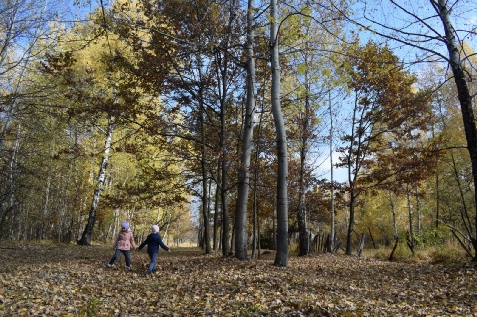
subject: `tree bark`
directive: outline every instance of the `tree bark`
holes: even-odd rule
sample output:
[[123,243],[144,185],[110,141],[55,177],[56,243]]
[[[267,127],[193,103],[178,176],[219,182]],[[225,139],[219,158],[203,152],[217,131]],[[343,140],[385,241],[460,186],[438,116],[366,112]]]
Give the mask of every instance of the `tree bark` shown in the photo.
[[[353,115],[351,131],[351,139],[350,144],[347,155],[348,179],[350,190],[349,213],[346,250],[345,252],[348,256],[352,254],[352,236],[354,223],[355,207],[356,192],[355,192],[357,184],[356,185],[357,178],[360,168],[360,159],[361,141],[360,134],[354,130],[357,123],[357,111],[358,113],[357,96],[355,99],[355,105],[353,111]],[[354,143],[357,143],[357,147],[353,165],[352,167],[353,151],[353,147]],[[360,130],[362,121],[363,115],[361,114],[358,131]]]
[[393,261],[394,259],[394,255],[399,243],[399,237],[396,237],[395,239],[395,243],[393,247],[392,251],[388,259],[389,261]]
[[417,222],[417,235],[419,236],[421,233],[422,226],[421,219],[421,212],[420,205],[419,192],[418,185],[416,185],[416,204]]
[[415,247],[416,245],[414,228],[413,219],[413,207],[411,203],[411,199],[410,190],[409,186],[408,186],[406,194],[408,206],[409,218],[409,233],[407,243],[413,255],[415,254]]
[[[310,115],[310,105],[309,94],[307,93],[305,97],[305,105],[301,139],[300,157],[299,202],[298,216],[299,240],[299,256],[303,256],[310,253],[310,245],[307,224],[307,219],[305,199],[305,192],[306,188],[305,184],[306,162],[309,144],[309,139],[308,134]],[[305,73],[305,83],[306,91],[310,91],[308,73],[308,69]]]
[[247,96],[245,113],[244,132],[242,147],[241,162],[238,173],[238,183],[237,208],[235,222],[236,233],[235,246],[235,257],[240,260],[247,260],[247,237],[246,232],[247,212],[250,182],[250,170],[249,170],[251,158],[251,143],[253,136],[255,105],[255,61],[253,47],[254,40],[253,19],[254,0],[249,0],[247,14],[247,41],[245,46],[247,57]]
[[333,157],[332,159],[333,151],[333,117],[332,112],[330,91],[328,95],[329,99],[330,121],[330,145],[329,143],[330,149],[330,171],[331,193],[331,230],[329,242],[328,252],[332,252],[334,248],[335,230],[335,201],[334,188],[333,181],[334,183],[334,178]]
[[278,15],[277,0],[271,0],[270,4],[271,16],[271,29],[270,33],[272,78],[271,96],[272,112],[276,129],[277,143],[277,156],[278,164],[277,187],[277,247],[274,265],[278,267],[288,267],[288,204],[287,197],[288,165],[287,140],[283,116],[281,111],[280,98],[280,73],[278,43]]
[[353,190],[352,189],[350,193],[349,212],[350,212],[349,217],[348,227],[347,236],[347,240],[346,249],[345,253],[348,255],[352,255],[352,248],[353,250],[352,243],[352,236],[354,224],[355,206],[355,198],[356,198]]
[[98,207],[101,194],[104,186],[106,171],[108,165],[111,146],[112,137],[115,126],[113,122],[113,118],[109,117],[108,120],[108,124],[102,162],[99,169],[97,181],[93,196],[89,214],[87,224],[83,232],[82,236],[78,242],[79,245],[90,245],[94,226],[96,218],[96,212]]
[[392,195],[393,194],[389,191],[388,190],[388,195],[390,202],[392,214],[393,223],[394,233],[394,238],[396,239],[399,237],[397,227],[396,213],[394,201]]
[[221,163],[222,167],[221,177],[222,175],[220,195],[221,199],[222,221],[222,225],[221,242],[222,252],[224,256],[228,255],[230,252],[230,246],[228,238],[229,238],[230,227],[229,223],[230,223],[229,207],[228,203],[227,186],[228,181],[227,170],[227,164],[224,158]]
[[205,135],[203,103],[200,106],[200,115],[201,133],[201,159],[202,183],[202,210],[204,227],[204,231],[203,235],[205,251],[206,254],[211,254],[210,235],[209,215],[208,204],[208,196],[207,177],[208,173],[206,163]]
[[[260,223],[259,219],[260,215],[258,207],[258,166],[260,150],[260,145],[258,142],[255,149],[255,162],[257,167],[254,173],[254,188],[253,207],[254,217],[253,215],[254,226],[253,231],[254,229],[253,245],[252,258],[255,258],[255,251],[257,251],[256,258],[260,258],[261,249],[260,240]],[[259,134],[258,140],[260,137],[260,135],[263,117],[264,112],[262,108],[260,116],[258,127],[258,136]]]
[[[213,249],[215,252],[218,248],[219,243],[218,242],[218,238],[219,216],[219,201],[221,201],[222,197],[220,188],[219,184],[216,184],[215,198],[214,213],[213,237]],[[221,179],[221,171],[222,165],[220,162],[217,169],[217,179]]]

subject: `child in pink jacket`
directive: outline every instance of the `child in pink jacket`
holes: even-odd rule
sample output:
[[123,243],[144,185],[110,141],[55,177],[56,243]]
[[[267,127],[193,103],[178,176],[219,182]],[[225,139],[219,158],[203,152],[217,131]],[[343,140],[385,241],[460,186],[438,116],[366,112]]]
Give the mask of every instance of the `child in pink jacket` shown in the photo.
[[125,221],[122,224],[122,228],[118,235],[118,236],[112,248],[115,249],[115,253],[107,265],[108,267],[112,267],[117,259],[122,252],[125,258],[126,264],[126,269],[131,269],[130,253],[131,245],[134,250],[136,248],[136,244],[135,244],[132,232],[129,229],[129,223]]

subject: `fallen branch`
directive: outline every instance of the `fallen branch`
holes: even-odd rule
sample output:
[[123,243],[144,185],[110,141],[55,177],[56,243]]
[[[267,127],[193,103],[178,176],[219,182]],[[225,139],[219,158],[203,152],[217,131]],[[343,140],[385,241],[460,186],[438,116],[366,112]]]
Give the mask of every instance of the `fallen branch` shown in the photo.
[[461,232],[460,230],[450,225],[439,219],[436,219],[440,222],[449,228],[456,231],[457,232],[470,243],[472,243],[472,240]]
[[451,230],[451,231],[459,243],[465,251],[466,252],[468,256],[472,258],[474,256],[471,253],[471,252],[463,242],[457,235],[454,230]]

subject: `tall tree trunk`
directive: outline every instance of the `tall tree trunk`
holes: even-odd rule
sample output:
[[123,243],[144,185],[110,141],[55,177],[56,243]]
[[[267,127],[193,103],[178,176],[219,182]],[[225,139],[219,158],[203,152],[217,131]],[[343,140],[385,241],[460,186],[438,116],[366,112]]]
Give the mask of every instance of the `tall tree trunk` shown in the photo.
[[270,6],[271,14],[271,28],[270,33],[272,80],[271,95],[272,112],[276,129],[277,155],[278,166],[277,185],[277,247],[274,265],[278,267],[288,267],[288,203],[287,199],[288,171],[288,163],[287,142],[285,126],[280,103],[280,76],[278,30],[278,13],[277,0],[271,0]]
[[[260,258],[261,247],[260,244],[260,221],[259,215],[260,217],[258,206],[258,171],[260,151],[260,145],[261,144],[257,143],[255,149],[255,163],[256,167],[254,173],[254,186],[253,209],[253,221],[254,225],[253,232],[254,236],[253,239],[253,243],[252,258],[255,258],[255,251],[257,251],[257,255],[256,258]],[[264,111],[262,110],[260,116],[258,128],[258,139],[260,139],[260,135]]]
[[[350,190],[349,213],[346,251],[344,252],[348,255],[352,255],[352,237],[353,231],[355,210],[355,206],[357,182],[357,176],[359,172],[360,168],[360,159],[361,139],[358,132],[355,131],[355,124],[356,126],[358,108],[357,105],[358,101],[356,95],[355,101],[355,105],[353,110],[353,114],[351,132],[351,137],[350,144],[347,156],[347,163],[348,169],[347,171]],[[352,166],[353,152],[353,147],[355,142],[358,143],[353,165]],[[358,124],[358,131],[360,130],[361,126],[362,118]],[[363,118],[363,115],[360,116]],[[363,109],[364,112],[364,106]]]
[[[217,75],[221,74],[218,79],[222,84],[219,90],[221,110],[221,133],[220,138],[222,153],[222,171],[221,190],[222,224],[222,237],[221,235],[222,252],[223,256],[229,255],[230,251],[229,237],[230,227],[230,221],[228,197],[228,163],[226,158],[228,157],[226,142],[226,127],[225,114],[227,101],[229,100],[228,91],[229,82],[228,81],[228,74],[229,60],[228,49],[229,39],[223,42],[225,46],[221,49],[217,49],[217,55],[222,54],[223,50],[225,54],[222,59],[217,58]],[[230,6],[229,11],[229,28],[231,31],[235,16],[236,0],[228,2]]]
[[[439,225],[439,217],[440,201],[439,203],[440,198],[439,193],[440,195],[439,186],[439,163],[437,160],[436,169],[435,181],[436,201],[436,211],[435,216],[436,214],[435,223],[435,229],[438,229]],[[436,137],[435,136],[435,133],[434,126],[433,124],[432,131],[432,138]],[[437,231],[436,234],[437,236]]]
[[244,133],[242,146],[241,163],[238,172],[238,188],[235,224],[236,235],[235,236],[235,257],[240,260],[247,260],[247,237],[246,232],[247,212],[250,182],[250,173],[251,143],[253,135],[255,108],[255,61],[253,48],[254,36],[253,24],[254,0],[248,0],[247,23],[247,40],[246,44],[247,64],[247,96],[245,114]]
[[[46,219],[48,215],[49,205],[51,181],[51,170],[49,170],[46,182],[45,195],[45,201],[43,207],[42,217],[41,220],[42,222],[40,228],[40,240],[46,238],[45,233],[45,226],[48,225]],[[53,162],[50,162],[50,168],[52,163]]]
[[[225,128],[226,124],[225,119],[225,95],[221,100],[221,112],[220,116],[221,120],[221,125],[220,142],[222,154],[220,165],[221,170],[219,174],[221,178],[220,183],[220,194],[222,217],[222,228],[221,239],[222,253],[225,257],[229,252],[229,240],[228,242],[230,228],[229,221],[230,221],[227,190],[228,182],[227,153],[225,138],[226,132]],[[224,87],[225,90],[225,84]]]
[[[216,186],[215,197],[214,216],[213,237],[213,249],[215,252],[218,248],[219,243],[218,242],[219,217],[219,203],[221,200],[221,192],[219,184],[217,182]],[[222,165],[220,161],[217,170],[217,179],[218,181],[221,177],[221,171]]]
[[82,236],[78,242],[79,245],[90,245],[94,226],[96,218],[96,213],[99,203],[100,198],[104,185],[106,175],[106,171],[108,164],[112,138],[115,126],[113,122],[113,118],[109,117],[108,120],[108,125],[107,127],[105,144],[103,153],[103,157],[98,174],[96,186],[94,192],[89,214],[88,221],[86,226],[83,232]]
[[200,107],[200,115],[201,143],[201,159],[202,185],[202,209],[204,229],[203,232],[204,245],[206,254],[211,254],[210,235],[209,215],[208,204],[208,187],[207,181],[208,175],[206,163],[206,150],[205,137],[204,114],[203,105],[201,102]]
[[[258,226],[258,219],[257,198],[257,187],[255,182],[254,186],[253,197],[253,227],[252,246],[252,250],[251,259],[255,259],[257,255],[256,250],[257,250],[258,238],[258,232],[257,234]],[[257,173],[255,170],[254,177],[256,180],[256,175]]]
[[[472,98],[470,94],[459,52],[459,45],[456,38],[455,31],[450,18],[450,11],[447,7],[447,0],[440,0],[431,2],[437,9],[443,24],[445,31],[445,41],[449,55],[449,60],[453,73],[458,93],[458,98],[460,103],[463,122],[467,145],[470,156],[472,172],[474,184],[474,209],[477,202],[477,130],[472,105]],[[473,262],[477,261],[477,214],[475,214],[474,235],[470,237],[474,250]]]
[[356,197],[352,188],[350,193],[349,212],[348,226],[347,237],[347,242],[345,254],[349,255],[353,254],[352,253],[352,238],[354,223],[355,207],[355,203]]
[[417,235],[419,236],[421,232],[421,226],[422,228],[421,219],[421,212],[420,205],[419,192],[418,185],[416,185],[416,204],[417,222]]
[[222,253],[224,256],[230,253],[229,235],[230,229],[230,220],[228,200],[227,189],[227,183],[228,179],[227,172],[227,164],[225,160],[222,160],[222,174],[221,189],[220,193],[221,197],[222,222],[221,244],[222,248]]
[[203,226],[202,213],[199,214],[201,215],[199,218],[199,229],[197,233],[197,240],[198,246],[202,251],[204,248],[203,229]]
[[392,193],[388,191],[388,195],[390,202],[392,214],[393,223],[394,235],[394,239],[396,239],[399,237],[397,227],[396,210],[394,200],[392,196]]
[[409,247],[413,255],[415,254],[415,245],[416,247],[415,233],[413,221],[413,207],[411,201],[410,189],[408,186],[406,193],[407,201],[408,205],[409,219],[409,232],[407,240],[408,247]]
[[330,144],[329,142],[330,150],[330,171],[331,193],[331,230],[328,249],[328,252],[332,252],[334,248],[335,230],[335,208],[334,185],[334,178],[333,157],[332,159],[333,151],[333,120],[331,100],[330,91],[328,95],[329,99],[330,121]]
[[305,73],[305,85],[306,89],[305,104],[302,129],[300,154],[299,189],[299,204],[298,215],[299,241],[299,256],[303,256],[310,253],[310,247],[306,215],[305,192],[306,188],[305,183],[306,163],[309,144],[309,136],[310,106],[309,94],[310,90],[308,70]]

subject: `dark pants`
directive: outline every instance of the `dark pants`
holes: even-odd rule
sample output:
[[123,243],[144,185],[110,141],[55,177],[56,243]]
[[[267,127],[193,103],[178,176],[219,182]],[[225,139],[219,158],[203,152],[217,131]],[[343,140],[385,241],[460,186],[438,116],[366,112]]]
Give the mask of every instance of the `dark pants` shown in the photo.
[[130,251],[128,250],[124,250],[116,249],[115,253],[111,259],[108,264],[113,265],[115,261],[116,261],[120,254],[121,253],[123,253],[125,258],[127,268],[128,266],[129,268],[131,264],[130,257]]
[[156,271],[156,265],[158,254],[159,253],[148,253],[150,260],[150,266],[149,264],[148,272],[150,272],[151,273]]

